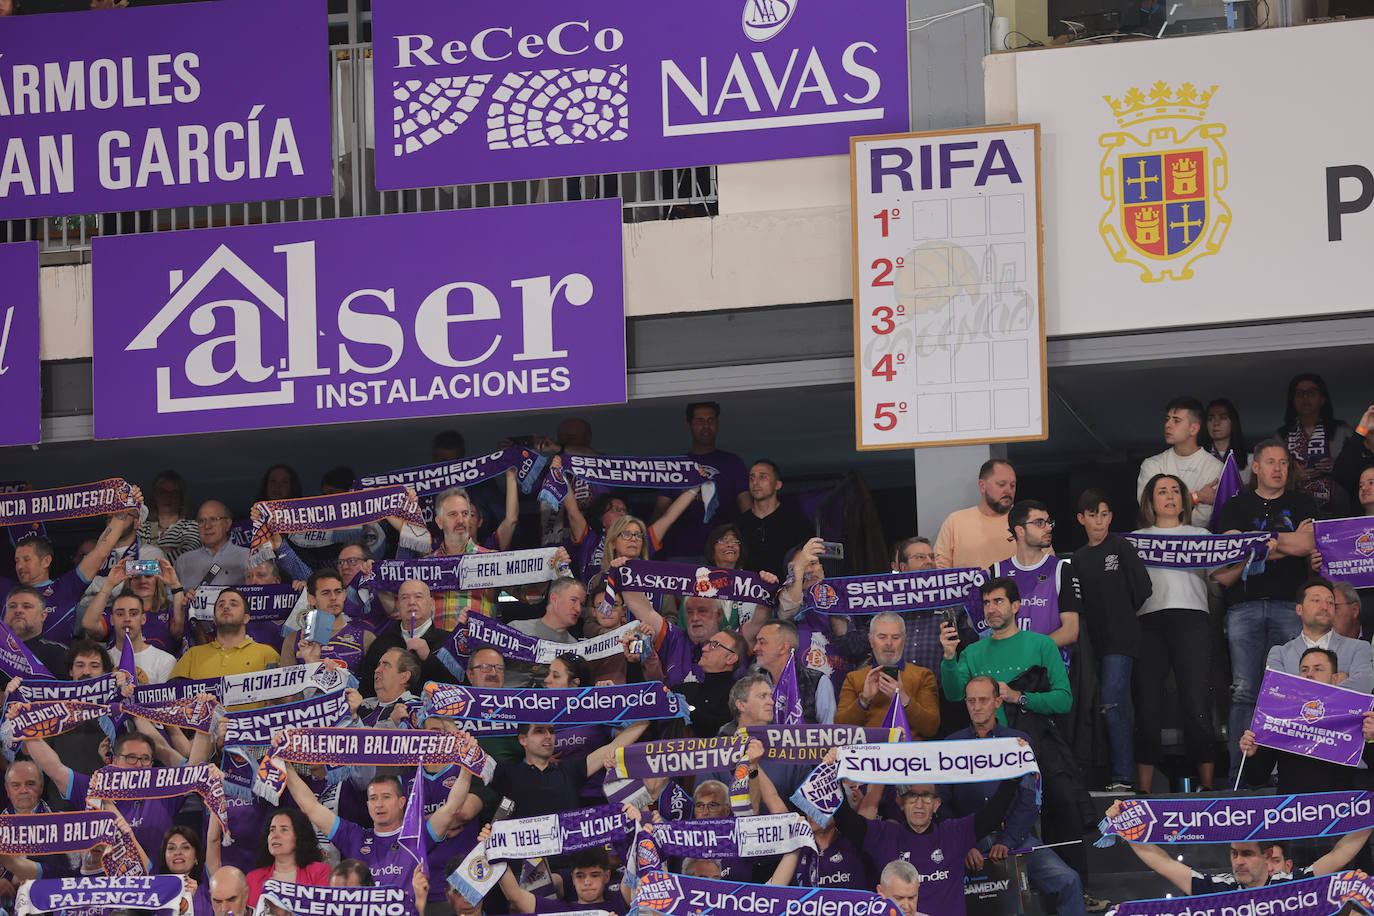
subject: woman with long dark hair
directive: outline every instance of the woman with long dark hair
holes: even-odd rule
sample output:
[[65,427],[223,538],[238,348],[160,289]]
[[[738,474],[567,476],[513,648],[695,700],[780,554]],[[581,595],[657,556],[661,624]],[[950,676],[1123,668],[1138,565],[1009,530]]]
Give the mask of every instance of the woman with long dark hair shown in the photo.
[[193,907],[192,916],[212,916],[213,911],[205,868],[205,852],[197,831],[183,825],[173,825],[164,836],[156,864],[158,874],[181,876],[195,885],[192,894]]
[[1314,499],[1320,508],[1335,515],[1344,514],[1350,504],[1349,494],[1338,484],[1333,474],[1335,459],[1353,432],[1348,425],[1334,418],[1334,409],[1326,384],[1319,374],[1303,373],[1292,377],[1288,386],[1283,427],[1277,431],[1277,437],[1286,444],[1298,476],[1298,487]]
[[328,886],[331,870],[328,864],[324,862],[314,827],[302,812],[293,808],[281,808],[273,815],[259,845],[259,867],[247,874],[250,905],[255,905],[266,881],[272,879],[295,884]]

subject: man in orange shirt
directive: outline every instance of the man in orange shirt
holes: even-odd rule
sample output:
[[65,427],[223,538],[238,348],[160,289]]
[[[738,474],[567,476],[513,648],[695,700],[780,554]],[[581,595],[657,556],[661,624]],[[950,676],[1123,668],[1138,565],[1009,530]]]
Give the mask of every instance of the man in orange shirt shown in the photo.
[[904,662],[905,624],[900,615],[893,612],[883,612],[874,616],[869,627],[869,638],[873,663],[846,676],[839,698],[835,718],[837,724],[881,727],[893,695],[898,694],[913,738],[930,738],[938,731],[940,720],[938,693],[934,673],[929,669]]

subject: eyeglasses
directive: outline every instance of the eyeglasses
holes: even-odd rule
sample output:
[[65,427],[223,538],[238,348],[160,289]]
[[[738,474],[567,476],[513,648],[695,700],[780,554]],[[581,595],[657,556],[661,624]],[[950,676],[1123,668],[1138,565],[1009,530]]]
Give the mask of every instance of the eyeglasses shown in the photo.
[[713,810],[723,810],[729,807],[726,802],[712,801],[710,802],[695,802],[693,806],[694,811]]
[[905,797],[921,804],[933,804],[938,797],[935,793],[921,792],[923,793],[907,793]]
[[231,521],[231,517],[227,516],[215,516],[213,517],[205,517],[196,519],[199,525],[213,524]]
[[116,756],[129,764],[144,766],[151,765],[153,758],[147,755],[139,755],[121,754]]
[[723,538],[717,541],[717,546],[728,547],[737,547],[741,546],[741,542],[738,538],[731,537]]
[[623,531],[617,536],[633,542],[644,541],[644,535],[639,532]]
[[736,650],[717,640],[712,639],[708,641],[706,645],[710,646],[729,653],[733,655],[737,655]]
[[1047,519],[1033,519],[1026,522],[1028,526],[1045,529],[1053,529],[1055,526],[1055,521],[1052,519],[1045,518]]
[[480,672],[493,673],[506,670],[504,664],[494,664],[484,663],[482,664],[475,664],[469,666],[471,670]]
[[337,561],[339,567],[360,565],[366,562],[366,558],[341,558]]

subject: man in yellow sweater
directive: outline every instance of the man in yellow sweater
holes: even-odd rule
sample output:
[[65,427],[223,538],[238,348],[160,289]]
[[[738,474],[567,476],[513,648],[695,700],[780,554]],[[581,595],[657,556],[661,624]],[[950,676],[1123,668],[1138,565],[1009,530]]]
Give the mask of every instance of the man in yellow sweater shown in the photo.
[[898,695],[913,737],[931,738],[939,728],[940,718],[937,687],[934,673],[926,668],[904,662],[905,624],[901,616],[893,612],[884,612],[874,616],[870,624],[869,639],[873,661],[871,665],[848,674],[841,689],[835,717],[835,723],[876,727],[881,726],[894,693]]

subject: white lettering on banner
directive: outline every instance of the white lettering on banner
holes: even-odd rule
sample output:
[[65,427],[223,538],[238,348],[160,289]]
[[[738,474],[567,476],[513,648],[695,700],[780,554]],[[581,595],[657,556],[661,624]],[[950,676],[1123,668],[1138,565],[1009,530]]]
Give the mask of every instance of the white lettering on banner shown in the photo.
[[[339,341],[335,355],[321,349],[318,340],[329,332],[320,320],[329,314],[316,299],[316,241],[278,245],[272,250],[285,258],[285,282],[280,290],[224,244],[192,271],[169,270],[171,298],[125,347],[125,351],[157,350],[162,333],[186,313],[192,333],[208,339],[191,349],[181,367],[166,365],[156,368],[157,411],[169,413],[294,404],[296,379],[318,378],[315,407],[330,408],[567,391],[573,381],[567,365],[512,370],[331,383],[327,377],[384,373],[399,361],[408,335],[434,367],[463,368],[480,366],[505,346],[518,348],[509,358],[517,362],[560,360],[569,352],[554,347],[553,321],[557,305],[583,306],[592,301],[595,290],[589,276],[579,273],[516,278],[508,284],[514,292],[503,304],[496,292],[479,283],[461,280],[437,287],[418,304],[410,329],[391,315],[396,309],[394,290],[358,289],[343,297],[333,315]],[[224,298],[197,304],[197,296],[222,273],[238,281],[258,302]],[[521,338],[507,343],[501,333],[481,334],[481,323],[501,318],[505,309],[519,309]],[[284,336],[289,340],[287,355],[275,366],[264,356],[265,342]],[[173,394],[174,373],[206,394]],[[364,360],[358,345],[387,350],[382,362]],[[356,304],[364,297],[382,303],[383,311],[360,311]],[[255,390],[216,394],[221,385],[255,385]],[[222,327],[223,314],[232,320],[232,334],[210,337]],[[276,326],[263,326],[270,315]]]
[[436,47],[436,38],[423,34],[396,35],[397,69],[425,66],[455,65],[464,63],[471,57],[481,61],[496,62],[507,60],[515,56],[531,60],[541,57],[545,49],[557,56],[577,56],[592,50],[607,53],[619,50],[624,44],[624,34],[615,28],[594,28],[589,20],[563,22],[553,26],[545,35],[525,34],[518,37],[512,27],[491,27],[480,30],[467,40],[449,39],[437,48],[437,58],[430,53]]
[[990,739],[888,744],[866,744],[842,747],[838,751],[839,777],[868,783],[901,784],[917,781],[936,783],[953,783],[1005,779],[1037,771],[1038,767],[1032,749],[1016,738],[988,738]]
[[[842,53],[838,68],[852,80],[840,87],[845,90],[838,96],[826,66],[815,46],[799,61],[800,49],[793,48],[784,63],[776,53],[771,61],[764,51],[754,51],[745,58],[736,53],[721,77],[718,62],[714,69],[707,57],[701,57],[692,65],[670,60],[661,60],[661,87],[664,137],[793,126],[882,119],[886,111],[881,107],[859,108],[878,96],[882,80],[876,71],[860,62],[859,55],[877,55],[877,48],[866,40],[850,44]],[[698,123],[670,123],[670,111],[682,101],[705,120]],[[799,108],[820,100],[825,110],[797,112]],[[720,81],[712,83],[713,74]]]

